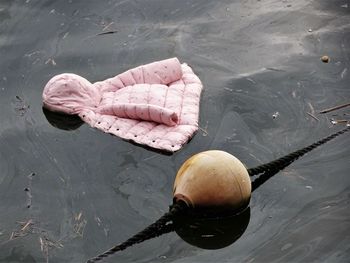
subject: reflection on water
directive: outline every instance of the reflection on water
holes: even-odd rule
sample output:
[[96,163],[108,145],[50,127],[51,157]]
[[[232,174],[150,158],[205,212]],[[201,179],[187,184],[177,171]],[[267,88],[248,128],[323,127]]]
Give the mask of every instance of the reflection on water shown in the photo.
[[192,215],[179,216],[174,219],[174,225],[176,233],[186,242],[194,246],[205,249],[219,249],[230,245],[242,236],[248,226],[250,218],[250,207],[248,207],[241,212],[237,214],[229,216],[212,218],[203,218]]
[[43,107],[43,112],[49,123],[53,126],[60,129],[65,130],[74,130],[80,127],[80,126],[85,123],[81,120],[79,116],[75,115],[71,115],[59,113],[47,110],[47,109]]

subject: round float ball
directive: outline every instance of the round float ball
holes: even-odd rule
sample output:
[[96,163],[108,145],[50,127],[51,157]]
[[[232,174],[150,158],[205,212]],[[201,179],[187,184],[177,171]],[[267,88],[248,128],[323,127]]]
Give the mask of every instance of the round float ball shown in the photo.
[[329,57],[325,55],[326,56],[322,56],[321,59],[322,62],[327,63],[331,60],[330,59]]
[[175,202],[181,200],[187,203],[188,206],[195,208],[201,208],[213,210],[238,210],[247,207],[249,203],[251,195],[251,182],[246,168],[237,158],[227,152],[216,150],[212,150],[199,153],[193,156],[184,163],[179,170],[175,179],[173,192]]

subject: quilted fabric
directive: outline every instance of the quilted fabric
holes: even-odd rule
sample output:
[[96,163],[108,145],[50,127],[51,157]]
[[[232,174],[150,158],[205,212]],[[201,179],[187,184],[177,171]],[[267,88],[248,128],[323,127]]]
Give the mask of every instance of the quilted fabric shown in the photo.
[[103,81],[92,83],[80,76],[69,73],[60,74],[52,78],[46,85],[43,92],[43,101],[44,107],[50,110],[70,114],[77,114],[83,120],[91,126],[128,140],[157,149],[173,152],[179,150],[193,135],[198,129],[199,106],[202,83],[187,64],[181,64],[177,58],[172,58],[140,66]]

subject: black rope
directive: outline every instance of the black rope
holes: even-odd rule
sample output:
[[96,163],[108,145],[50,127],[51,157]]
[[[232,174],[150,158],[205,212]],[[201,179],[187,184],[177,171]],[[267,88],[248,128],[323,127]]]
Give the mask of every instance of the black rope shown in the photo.
[[111,248],[105,252],[93,258],[88,260],[87,263],[91,263],[99,261],[109,256],[114,254],[119,251],[121,251],[129,247],[142,242],[146,240],[160,236],[160,235],[168,233],[174,230],[173,224],[168,222],[173,221],[173,218],[178,215],[183,213],[187,207],[185,203],[180,201],[176,203],[170,207],[169,212],[166,213],[160,218],[155,222],[147,227],[143,230],[135,235],[124,242]]
[[271,171],[274,172],[279,171],[283,169],[302,156],[311,151],[319,146],[324,144],[344,133],[350,131],[350,127],[347,127],[347,128],[328,136],[306,147],[291,153],[285,156],[271,162],[252,168],[248,169],[248,172],[250,176],[252,176]]
[[[146,240],[174,231],[174,226],[172,222],[175,217],[183,214],[188,207],[185,202],[180,201],[170,206],[169,212],[166,213],[155,222],[121,244],[115,246],[103,253],[87,261],[87,263],[92,263],[96,262],[136,244],[140,243]],[[252,182],[253,191],[278,172],[302,156],[321,145],[326,143],[344,133],[350,131],[350,126],[342,130],[324,138],[306,147],[291,153],[274,161],[248,169],[249,176],[259,175],[257,174],[264,174]]]

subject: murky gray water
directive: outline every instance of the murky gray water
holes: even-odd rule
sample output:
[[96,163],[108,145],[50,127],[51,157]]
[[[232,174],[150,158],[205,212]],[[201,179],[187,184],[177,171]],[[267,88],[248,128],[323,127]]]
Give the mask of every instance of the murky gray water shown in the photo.
[[[167,210],[172,198],[172,185],[177,170],[186,159],[195,153],[210,149],[226,150],[239,158],[249,167],[266,162],[304,146],[343,127],[332,125],[330,119],[349,119],[349,108],[323,115],[317,114],[318,110],[347,102],[350,98],[350,4],[349,0],[323,1],[227,1],[192,0],[184,1],[141,0],[109,1],[68,1],[0,0],[0,11],[0,262],[67,262],[82,262],[131,236],[158,218]],[[219,250],[205,250],[187,244],[174,232],[135,246],[116,255],[105,262],[345,262],[350,256],[350,218],[349,135],[344,135],[302,158],[275,176],[252,194],[250,222],[244,234],[232,245]],[[203,82],[200,122],[201,129],[181,151],[169,156],[148,150],[83,125],[71,132],[51,126],[42,111],[41,95],[43,87],[53,75],[64,72],[74,72],[94,81],[106,78],[138,65],[175,56],[190,64]],[[321,55],[331,56],[328,64],[320,62]],[[97,35],[102,32],[115,30],[115,34]],[[307,112],[314,114],[319,120],[312,118]]]

